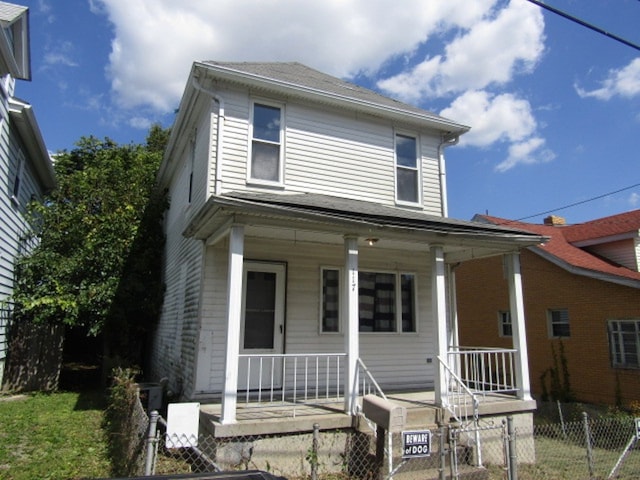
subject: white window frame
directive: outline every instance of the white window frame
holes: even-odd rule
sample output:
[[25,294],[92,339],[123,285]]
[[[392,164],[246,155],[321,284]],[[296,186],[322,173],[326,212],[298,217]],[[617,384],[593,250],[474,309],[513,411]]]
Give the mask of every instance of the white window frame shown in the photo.
[[[513,326],[510,311],[506,310],[498,311],[498,318],[499,336],[503,338],[511,338],[513,335]],[[508,326],[510,333],[506,333],[504,329]]]
[[[417,206],[422,205],[422,161],[420,149],[420,137],[416,133],[400,130],[396,130],[394,133],[394,168],[395,190],[395,202],[400,205]],[[415,201],[404,200],[399,198],[399,184],[398,173],[399,169],[412,171],[416,173],[416,189],[417,197]],[[416,155],[415,162],[416,160],[415,167],[411,167],[399,165],[398,160],[397,141],[399,137],[411,138],[415,140]]]
[[20,191],[22,187],[26,160],[23,156],[21,149],[17,158],[18,162],[16,172],[13,183],[11,193],[11,200],[17,205],[21,202],[19,201],[20,195]]
[[[280,187],[284,186],[284,175],[285,125],[285,104],[257,98],[251,100],[250,105],[249,131],[248,140],[248,148],[247,169],[246,176],[248,184]],[[262,139],[254,139],[254,114],[256,105],[261,105],[267,107],[278,108],[280,111],[279,140],[277,144],[279,146],[278,169],[278,179],[274,181],[272,180],[256,178],[252,177],[253,159],[253,148],[254,140],[261,143],[274,145],[277,143]]]
[[[640,369],[640,319],[610,319],[607,323],[609,342],[609,347],[612,367],[622,369]],[[627,363],[625,359],[625,343],[622,338],[623,334],[619,327],[615,332],[614,330],[615,323],[619,326],[623,324],[632,324],[635,330],[635,353],[636,360],[635,364]]]
[[[553,308],[547,310],[547,314],[548,332],[549,338],[571,338],[570,326],[571,327],[569,311],[568,308]],[[554,325],[560,325],[565,323],[568,327],[569,331],[568,335],[556,335],[554,331]],[[564,311],[566,315],[566,321],[561,320],[559,321],[554,321],[554,312],[559,312],[562,314]]]
[[[395,298],[395,330],[391,331],[359,331],[360,334],[371,334],[375,335],[386,334],[396,334],[413,335],[418,333],[419,318],[418,301],[418,276],[416,272],[366,269],[361,269],[358,273],[392,274],[395,278],[395,288],[394,292]],[[343,286],[342,269],[337,267],[325,266],[320,268],[320,290],[319,294],[320,298],[319,319],[319,330],[321,334],[337,334],[342,333],[343,315],[343,305],[344,305],[342,284]],[[323,286],[324,272],[329,270],[338,271],[338,288],[339,292],[338,297],[338,332],[325,331],[323,321],[325,307],[323,299]],[[413,277],[413,329],[409,331],[403,331],[402,318],[402,285],[401,283],[403,275],[408,275]]]

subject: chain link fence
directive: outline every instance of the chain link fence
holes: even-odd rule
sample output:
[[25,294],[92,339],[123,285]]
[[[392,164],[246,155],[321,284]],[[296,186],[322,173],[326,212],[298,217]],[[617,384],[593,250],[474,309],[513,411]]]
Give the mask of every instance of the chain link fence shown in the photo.
[[512,421],[486,422],[466,428],[447,426],[431,430],[428,455],[408,458],[404,454],[402,432],[389,434],[385,431],[325,430],[318,424],[313,432],[284,435],[265,435],[219,438],[201,434],[196,440],[167,435],[164,419],[152,416],[145,452],[146,474],[168,474],[241,470],[260,470],[291,479],[331,480],[342,479],[420,480],[463,479],[473,480],[498,479],[521,480],[640,479],[640,443],[636,437],[638,425],[631,418],[589,418],[585,413],[580,421],[538,424],[532,429]]

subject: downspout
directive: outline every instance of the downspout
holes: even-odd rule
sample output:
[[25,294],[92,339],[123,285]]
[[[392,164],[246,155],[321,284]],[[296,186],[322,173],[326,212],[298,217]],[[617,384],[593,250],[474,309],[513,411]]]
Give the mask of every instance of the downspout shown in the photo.
[[[219,196],[222,190],[222,169],[223,141],[225,117],[224,99],[211,90],[204,87],[199,83],[197,78],[194,76],[192,83],[194,87],[197,90],[210,96],[212,100],[218,103],[219,107],[217,123],[216,140],[216,161],[214,183],[214,195]],[[207,185],[209,182],[207,179]]]
[[446,171],[444,153],[444,149],[447,147],[456,145],[459,141],[459,134],[453,134],[450,132],[442,135],[440,144],[438,146],[438,156],[439,178],[440,195],[441,205],[441,213],[442,217],[448,217],[447,189],[446,184]]

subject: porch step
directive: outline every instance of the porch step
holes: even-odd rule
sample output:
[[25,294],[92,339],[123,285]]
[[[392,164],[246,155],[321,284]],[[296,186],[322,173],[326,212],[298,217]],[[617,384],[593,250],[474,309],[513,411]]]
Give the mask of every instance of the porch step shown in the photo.
[[334,430],[352,428],[355,422],[353,417],[342,413],[315,413],[307,411],[302,411],[296,416],[286,416],[274,414],[271,418],[263,411],[257,412],[254,418],[245,414],[242,419],[232,424],[222,424],[219,420],[219,415],[206,409],[201,408],[200,415],[200,424],[201,430],[217,438],[228,437],[268,435],[312,432],[315,424],[319,425],[320,430]]

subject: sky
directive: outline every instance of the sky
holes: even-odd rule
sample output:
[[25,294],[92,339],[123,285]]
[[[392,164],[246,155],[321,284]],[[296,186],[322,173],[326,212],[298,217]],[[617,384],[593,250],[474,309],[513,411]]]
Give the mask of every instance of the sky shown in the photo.
[[[550,214],[560,215],[572,224],[640,208],[640,51],[523,0],[165,0],[11,0],[30,8],[32,81],[17,81],[15,95],[31,103],[47,146],[52,153],[71,149],[82,136],[108,137],[120,143],[143,143],[152,123],[171,126],[193,61],[297,61],[472,127],[458,145],[445,149],[449,216],[467,221],[478,213],[539,223]],[[549,0],[545,3],[636,45],[640,45],[640,0]]]

